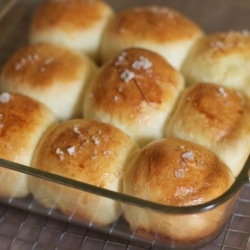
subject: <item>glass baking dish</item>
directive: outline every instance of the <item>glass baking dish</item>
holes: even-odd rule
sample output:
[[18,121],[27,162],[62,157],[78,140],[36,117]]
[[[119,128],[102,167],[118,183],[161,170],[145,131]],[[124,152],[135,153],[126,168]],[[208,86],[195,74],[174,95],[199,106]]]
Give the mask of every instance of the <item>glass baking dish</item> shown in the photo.
[[[8,198],[0,197],[1,202],[27,210],[86,227],[133,241],[145,243],[151,246],[158,247],[164,249],[191,249],[200,248],[212,241],[220,235],[231,215],[239,194],[245,183],[250,181],[250,157],[231,188],[221,196],[205,204],[189,207],[175,207],[167,206],[150,202],[100,188],[59,176],[38,170],[2,159],[0,159],[0,164],[1,168],[22,173],[29,176],[39,183],[44,181],[48,182],[61,192],[69,192],[76,193],[79,197],[90,194],[96,197],[103,197],[104,199],[111,200],[130,206],[131,211],[136,210],[149,216],[155,218],[159,218],[168,225],[176,228],[182,232],[188,234],[190,230],[195,235],[200,233],[191,226],[202,223],[207,231],[202,237],[197,237],[190,241],[179,241],[171,236],[171,229],[168,237],[163,238],[156,234],[152,234],[152,237],[146,239],[131,231],[129,225],[122,216],[122,212],[116,221],[107,226],[96,225],[91,221],[87,221],[71,216],[66,216],[55,207],[47,208],[40,205],[32,195],[25,198]],[[179,0],[121,0],[117,1],[113,0],[106,0],[118,12],[128,7],[144,5],[148,4],[153,5],[162,5],[177,9],[184,14],[188,16],[200,25],[206,33],[218,31],[239,30],[250,30],[250,23],[247,22],[250,9],[250,2],[243,0],[204,0],[206,1],[192,0],[187,1]],[[19,48],[27,44],[30,21],[32,15],[41,2],[41,0],[9,0],[0,6],[0,70],[8,58]],[[97,208],[97,213],[102,213],[101,208]],[[5,177],[0,176],[0,180]]]

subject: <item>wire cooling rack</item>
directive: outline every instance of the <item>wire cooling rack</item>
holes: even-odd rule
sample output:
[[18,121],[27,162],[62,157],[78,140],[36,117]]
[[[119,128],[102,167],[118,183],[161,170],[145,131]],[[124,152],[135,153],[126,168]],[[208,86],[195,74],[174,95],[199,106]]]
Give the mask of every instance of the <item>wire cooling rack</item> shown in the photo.
[[[138,243],[94,231],[89,228],[86,228],[60,221],[44,216],[40,215],[4,204],[0,204],[0,250],[50,250],[54,249],[67,250],[133,250],[156,250],[158,249],[145,244]],[[246,184],[243,188],[231,217],[225,229],[219,237],[211,243],[202,249],[205,250],[250,250],[250,184]]]

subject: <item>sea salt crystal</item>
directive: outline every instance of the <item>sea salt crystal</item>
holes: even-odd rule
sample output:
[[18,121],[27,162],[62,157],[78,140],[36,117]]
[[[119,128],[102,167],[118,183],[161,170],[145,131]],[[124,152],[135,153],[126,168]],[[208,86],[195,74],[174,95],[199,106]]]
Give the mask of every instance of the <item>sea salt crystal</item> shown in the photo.
[[39,68],[40,72],[45,72],[45,68],[43,67],[41,67]]
[[51,64],[49,63],[53,62],[53,58],[49,57],[51,58],[47,58],[44,62],[44,64]]
[[23,65],[21,62],[19,62],[15,64],[15,70],[17,71],[21,69]]
[[32,56],[29,54],[28,53],[27,58],[30,62],[32,60]]
[[36,61],[40,60],[39,59],[39,55],[37,54],[33,54],[33,59]]
[[75,133],[80,134],[82,133],[79,131],[79,125],[77,125],[75,124],[73,129]]
[[5,92],[6,93],[2,93],[0,96],[0,102],[4,104],[9,102],[11,98],[11,95],[9,93]]
[[184,150],[182,149],[186,148],[182,145],[180,147],[180,149]]
[[126,63],[126,58],[125,58],[127,54],[126,52],[122,52],[118,57],[116,63],[115,61],[115,66],[122,65]]
[[250,32],[248,30],[244,29],[243,31],[242,29],[242,33],[245,37],[246,36],[250,35]]
[[122,92],[123,90],[123,88],[121,86],[117,88],[118,93],[119,92]]
[[215,44],[216,47],[223,49],[225,45],[224,44],[224,43],[220,41],[216,41]]
[[133,79],[135,75],[134,72],[130,71],[126,69],[127,70],[124,70],[120,76],[121,79],[126,83],[127,83],[132,79]]
[[91,155],[90,156],[91,159],[96,159],[97,157],[97,155],[95,154],[93,154]]
[[108,150],[107,150],[102,153],[106,156],[110,156],[112,153],[112,151]]
[[219,91],[224,98],[225,96],[226,98],[227,94],[222,86],[221,88],[220,86]]
[[133,62],[132,67],[133,68],[138,70],[142,68],[143,69],[145,70],[150,68],[152,67],[152,63],[146,58],[142,56],[140,56],[139,59]]
[[76,150],[75,146],[73,146],[67,149],[67,150],[70,155],[75,155],[76,154]]
[[181,169],[176,170],[174,174],[175,174],[175,177],[180,178],[184,178],[185,174],[185,170],[183,168],[179,168]]
[[64,152],[59,148],[57,148],[56,153],[59,157],[60,160],[64,160]]
[[26,59],[25,58],[21,58],[20,62],[23,64],[27,63],[26,62]]
[[118,101],[119,97],[118,96],[114,96],[114,101]]
[[168,19],[169,17],[170,19],[174,17],[174,13],[172,12],[168,12],[167,15]]
[[185,161],[193,160],[194,159],[194,155],[192,151],[187,151],[189,152],[184,152],[186,153],[182,154],[182,159]]
[[94,143],[94,144],[98,146],[100,143],[99,137],[98,139],[96,136],[92,136],[91,138]]
[[81,144],[80,148],[86,147],[88,145],[89,141],[87,140],[83,140],[85,141]]

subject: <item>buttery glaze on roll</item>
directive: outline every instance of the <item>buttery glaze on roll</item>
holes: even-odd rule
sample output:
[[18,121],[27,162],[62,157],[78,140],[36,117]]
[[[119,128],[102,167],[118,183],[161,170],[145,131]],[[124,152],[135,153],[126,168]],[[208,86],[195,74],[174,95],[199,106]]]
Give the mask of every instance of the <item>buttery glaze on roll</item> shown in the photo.
[[[125,172],[123,179],[124,193],[133,196],[153,202],[171,206],[193,206],[205,203],[221,195],[230,187],[234,180],[232,173],[229,167],[218,158],[214,153],[200,145],[191,142],[176,138],[157,140],[144,147],[130,163]],[[158,213],[149,209],[142,208],[123,203],[122,205],[124,216],[129,223],[132,231],[136,236],[142,237],[151,240],[174,244],[178,241],[178,245],[188,245],[204,239],[220,228],[223,218],[226,205],[221,206],[203,213],[180,214]]]
[[[139,149],[138,145],[126,134],[120,130],[110,125],[91,120],[77,119],[63,122],[52,130],[44,137],[34,155],[32,167],[72,179],[117,192],[122,192],[122,187],[121,178],[128,163]],[[120,203],[112,199],[74,189],[69,187],[65,187],[44,180],[31,177],[29,183],[31,190],[37,201],[49,208],[59,208],[65,215],[97,225],[106,225],[116,220],[120,213]]]
[[191,20],[175,10],[162,6],[143,6],[141,7],[136,7],[124,10],[116,15],[108,25],[104,32],[100,55],[103,63],[114,57],[118,53],[123,50],[130,47],[139,47],[151,50],[161,55],[168,60],[170,64],[178,70],[179,70],[184,59],[187,53],[199,37],[203,36],[203,32],[201,28]]
[[187,85],[191,85],[200,82],[216,83],[224,86],[244,91],[250,98],[250,33],[247,31],[238,32],[234,31],[229,31],[227,32],[220,32],[214,33],[200,39],[192,49],[186,59],[181,70],[187,82]]
[[215,84],[205,83],[199,83],[188,88],[181,97],[177,107],[166,130],[166,137],[176,137],[195,142],[209,149],[219,156],[231,169],[234,175],[237,176],[241,170],[250,152],[250,99],[238,91]]
[[24,47],[17,51],[6,63],[3,68],[1,76],[1,91],[6,91],[17,92],[31,97],[47,105],[61,121],[76,118],[82,118],[82,104],[87,84],[97,72],[97,67],[93,61],[80,53],[65,47],[48,43],[38,43],[40,44],[31,45]]
[[92,119],[112,124],[127,133],[137,142],[142,146],[155,139],[162,138],[164,124],[167,123],[177,99],[184,86],[184,80],[180,73],[173,68],[164,58],[154,52],[139,48],[131,48],[121,52],[114,59],[103,65],[91,82],[88,88],[83,107],[85,118]]
[[104,29],[114,13],[113,8],[103,1],[95,0],[48,0],[43,2],[39,8],[36,11],[31,21],[30,40],[32,44],[39,42],[49,42],[69,47],[80,51],[86,54],[96,61],[98,61],[99,53],[99,49]]
[[[33,155],[39,141],[46,132],[58,123],[57,119],[52,112],[44,105],[33,99],[23,95],[5,92],[0,94],[0,158],[2,158],[10,161],[28,166],[30,166]],[[27,196],[30,192],[27,179],[27,175],[11,170],[4,168],[0,168],[0,180],[2,188],[0,190],[0,196],[8,198],[23,197]]]

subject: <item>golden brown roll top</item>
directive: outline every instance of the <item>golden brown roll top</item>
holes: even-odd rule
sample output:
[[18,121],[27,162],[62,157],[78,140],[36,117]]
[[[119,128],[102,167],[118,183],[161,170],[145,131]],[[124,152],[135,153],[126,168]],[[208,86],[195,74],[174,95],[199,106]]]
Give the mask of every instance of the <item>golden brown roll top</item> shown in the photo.
[[230,169],[213,153],[207,149],[197,144],[180,139],[174,138],[169,139],[163,139],[155,141],[143,148],[139,154],[134,159],[126,171],[124,177],[124,193],[158,203],[174,206],[189,206],[201,204],[211,200],[219,196],[229,188],[233,181],[233,177]]
[[[120,130],[110,125],[90,120],[77,119],[64,122],[59,125],[48,134],[43,139],[35,153],[32,166],[35,168],[103,188],[118,192],[122,192],[122,186],[121,179],[124,169],[128,162],[136,153],[139,148],[135,142],[126,134]],[[58,190],[58,186],[55,184],[31,178],[30,183],[31,191],[39,202],[48,207],[56,206],[61,209],[64,214],[78,218],[97,224],[108,224],[115,220],[120,212],[119,203],[114,200],[82,192],[65,187],[61,195]],[[44,187],[41,192],[41,187]]]
[[250,152],[250,101],[245,95],[235,90],[217,85],[208,83],[199,83],[188,88],[181,97],[176,110],[166,130],[166,137],[177,137],[198,143],[211,150],[221,158],[231,169],[234,175],[237,176],[244,164]]
[[[197,144],[180,139],[174,138],[169,139],[163,139],[155,141],[143,148],[131,162],[125,172],[123,179],[124,193],[133,196],[149,201],[171,206],[193,206],[207,202],[221,195],[230,187],[234,180],[231,170],[211,151]],[[202,213],[180,214],[176,214],[166,212],[162,213],[143,208],[138,207],[123,203],[122,205],[125,218],[129,222],[132,232],[137,236],[156,241],[160,241],[173,244],[186,245],[202,240],[212,234],[221,227],[226,206],[218,207],[213,210]]]
[[[2,158],[14,162],[30,166],[34,151],[41,137],[53,126],[57,124],[57,120],[52,112],[44,105],[35,100],[23,95],[5,92],[5,93],[0,94],[0,158]],[[26,196],[29,192],[26,175],[14,171],[1,168],[0,174],[2,188],[0,194],[2,197],[21,197]]]
[[143,6],[124,10],[116,15],[109,24],[105,30],[101,47],[101,56],[102,62],[105,62],[114,56],[122,50],[131,47],[139,47],[151,50],[161,55],[170,62],[169,63],[177,69],[179,69],[187,53],[193,44],[199,37],[203,36],[203,31],[192,21],[180,13],[170,8],[158,6]]
[[44,42],[49,42],[62,45],[84,52],[93,59],[97,61],[98,60],[99,48],[102,37],[103,31],[110,19],[114,14],[113,8],[103,1],[95,0],[65,0],[61,1],[53,0],[46,0],[41,5],[36,11],[31,21],[30,40],[31,43]]
[[1,90],[6,91],[17,92],[31,97],[47,105],[55,114],[60,120],[65,120],[75,118],[80,118],[82,115],[82,104],[87,84],[96,73],[97,67],[92,60],[81,54],[65,47],[48,43],[38,43],[40,44],[30,45],[22,48],[12,55],[3,68],[1,76]]
[[226,32],[219,32],[211,34],[199,40],[190,52],[185,61],[181,70],[187,82],[187,85],[191,85],[200,82],[214,83],[228,87],[244,91],[249,97],[250,95],[250,53],[250,33],[246,31],[241,32],[230,31]]
[[171,113],[179,94],[184,86],[184,81],[182,76],[161,56],[153,52],[144,49],[136,48],[131,48],[121,52],[115,58],[104,65],[90,83],[84,102],[84,117],[101,121],[111,124],[118,127],[128,134],[141,145],[143,145],[156,138],[161,138],[163,134],[163,126],[167,121]]

